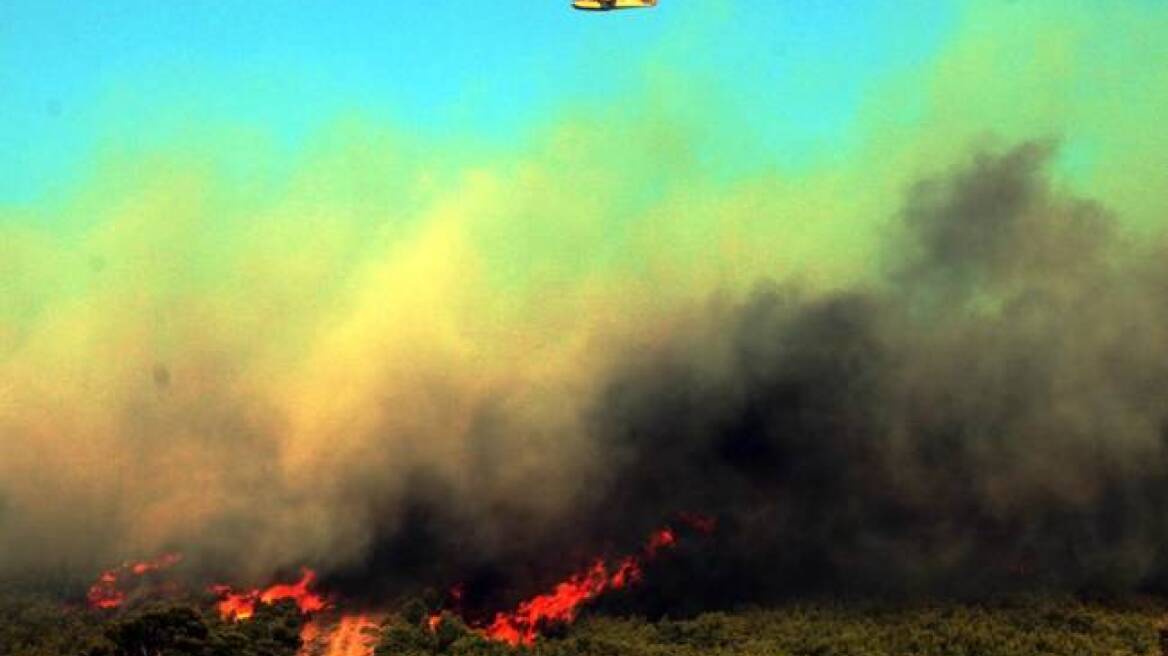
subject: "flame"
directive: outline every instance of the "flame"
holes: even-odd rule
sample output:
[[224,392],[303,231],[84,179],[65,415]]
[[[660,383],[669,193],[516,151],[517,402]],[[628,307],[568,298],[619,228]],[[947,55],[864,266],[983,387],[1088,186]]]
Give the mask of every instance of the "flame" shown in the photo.
[[134,574],[140,576],[148,572],[170,568],[182,560],[181,554],[177,553],[169,553],[163,555],[156,559],[151,561],[142,561],[130,564],[130,571]]
[[[324,597],[311,589],[317,577],[312,569],[303,568],[301,577],[295,584],[278,583],[263,589],[236,592],[230,586],[220,585],[212,586],[211,590],[221,597],[216,606],[223,620],[246,621],[253,617],[257,604],[270,604],[289,599],[294,600],[302,615],[311,615],[327,609],[331,606]],[[300,637],[302,646],[298,656],[373,656],[375,636],[369,632],[378,626],[374,619],[365,614],[343,614],[337,623],[327,627],[317,618],[309,619],[302,627]]]
[[[678,534],[670,527],[666,526],[650,534],[640,555],[624,557],[611,566],[604,559],[598,559],[588,568],[574,574],[556,586],[552,592],[539,595],[521,603],[510,613],[497,613],[491,624],[480,631],[487,638],[516,646],[534,644],[541,628],[550,624],[572,622],[583,604],[609,590],[620,589],[639,582],[643,576],[642,564],[659,556],[660,552],[677,546]],[[716,528],[716,519],[695,513],[679,513],[678,520],[699,533],[711,534]],[[430,629],[437,629],[436,615],[430,618]]]
[[87,598],[91,607],[105,609],[117,608],[125,602],[125,594],[117,587],[118,579],[116,570],[109,570],[102,573],[95,583],[88,589]]
[[671,547],[675,545],[677,541],[676,534],[669,528],[667,527],[652,534],[646,546],[646,551],[650,557],[655,556],[658,551],[662,549]]
[[[650,534],[640,556],[626,556],[611,566],[603,559],[599,559],[586,569],[572,575],[557,585],[552,592],[539,595],[521,603],[513,612],[497,613],[491,624],[481,631],[489,639],[507,643],[513,646],[534,644],[541,628],[551,624],[573,622],[582,604],[610,590],[619,589],[641,581],[643,562],[653,559],[663,550],[673,548],[678,542],[677,534],[668,526]],[[713,529],[713,520],[695,515],[700,520],[700,525]],[[433,616],[430,623],[433,630],[437,627]],[[696,523],[683,517],[683,521],[692,525]]]
[[313,570],[304,568],[300,580],[292,584],[276,584],[262,590],[258,589],[236,593],[230,586],[222,585],[211,586],[211,590],[220,597],[217,608],[221,617],[226,620],[246,620],[253,616],[257,603],[272,604],[285,599],[291,599],[295,601],[302,614],[308,614],[321,611],[329,605],[323,597],[311,591],[311,587],[317,577]]
[[[651,533],[640,553],[612,561],[597,559],[588,567],[569,576],[550,591],[522,602],[512,612],[498,612],[490,624],[477,630],[485,637],[514,646],[534,644],[541,629],[551,624],[573,622],[584,603],[606,592],[638,583],[643,577],[642,565],[677,545],[679,536],[670,526]],[[223,620],[244,621],[254,616],[257,604],[273,604],[282,600],[293,600],[302,614],[308,616],[331,607],[326,598],[312,590],[317,577],[313,570],[303,567],[301,578],[294,583],[277,583],[266,588],[238,591],[227,585],[214,585],[209,588],[219,597],[216,607]],[[309,618],[299,635],[303,646],[298,656],[372,656],[377,622],[366,614],[341,614],[339,621],[326,627],[316,618]],[[127,595],[123,587],[126,580],[171,567],[181,560],[181,554],[171,553],[152,560],[124,563],[121,567],[102,572],[88,592],[89,603],[95,608],[117,608],[125,602]],[[681,513],[677,520],[696,531],[707,535],[717,527],[714,519],[691,513]],[[426,624],[431,631],[438,631],[444,617],[440,612],[429,616]],[[460,606],[464,591],[460,583],[450,590],[450,598],[456,607]]]
[[376,639],[375,632],[378,626],[377,622],[370,616],[363,614],[347,614],[341,616],[339,622],[327,630],[323,629],[315,620],[307,623],[301,631],[302,646],[299,656],[372,656]]
[[321,629],[315,621],[309,621],[304,624],[302,628],[299,636],[302,644],[301,655],[306,656],[308,652],[308,647],[319,639],[321,633]]
[[180,562],[182,558],[181,554],[175,553],[169,553],[152,560],[123,563],[120,567],[104,571],[89,589],[87,593],[87,599],[90,606],[94,608],[105,609],[112,609],[120,607],[126,601],[127,595],[124,589],[127,582],[151,572],[166,569]]
[[639,581],[641,577],[641,572],[640,565],[634,557],[627,557],[620,562],[611,577],[609,586],[613,589],[620,589],[626,586]]
[[539,595],[521,603],[512,613],[497,613],[491,625],[485,628],[484,632],[487,637],[516,646],[521,644],[530,645],[535,641],[540,628],[549,624],[573,621],[582,604],[609,589],[622,587],[629,582],[631,572],[639,573],[639,568],[635,561],[626,559],[611,575],[604,560],[597,561],[585,571],[577,573],[557,585],[552,592]]

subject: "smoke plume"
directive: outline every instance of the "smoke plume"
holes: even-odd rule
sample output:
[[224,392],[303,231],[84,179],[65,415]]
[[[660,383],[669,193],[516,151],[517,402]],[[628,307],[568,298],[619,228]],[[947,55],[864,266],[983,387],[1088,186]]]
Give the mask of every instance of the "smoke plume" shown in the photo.
[[[0,501],[0,572],[72,572],[79,581],[106,563],[148,552],[181,551],[191,578],[266,582],[305,563],[321,569],[323,585],[357,600],[381,605],[428,586],[464,585],[468,606],[499,607],[603,553],[628,553],[652,530],[689,512],[717,518],[718,531],[654,565],[638,604],[657,610],[813,593],[980,594],[1009,589],[1136,589],[1165,584],[1168,486],[1168,268],[1163,247],[1127,237],[1107,209],[1056,186],[1047,172],[1054,145],[1032,141],[1004,151],[984,151],[911,187],[881,250],[881,275],[827,288],[780,278],[761,281],[748,294],[728,289],[698,301],[616,306],[580,301],[594,314],[586,323],[560,316],[517,338],[492,325],[468,274],[481,266],[439,208],[416,233],[386,240],[393,257],[361,268],[329,289],[348,300],[324,322],[304,321],[304,308],[335,302],[295,286],[247,288],[239,295],[194,279],[162,294],[148,287],[174,274],[166,258],[206,258],[217,249],[134,253],[123,236],[115,240],[136,275],[103,283],[104,263],[90,289],[56,291],[52,316],[28,301],[39,321],[9,356],[0,422],[7,436]],[[320,270],[279,274],[320,281]],[[124,317],[139,317],[145,324],[127,331]],[[452,269],[434,269],[437,260],[462,262]],[[227,279],[247,282],[249,269]]]
[[721,517],[730,562],[718,589],[768,596],[814,592],[979,594],[1033,588],[1128,590],[1164,584],[1168,489],[1168,274],[1162,249],[1124,240],[1105,208],[1054,189],[1045,172],[1053,146],[1037,141],[1000,153],[978,153],[968,165],[917,184],[906,197],[898,233],[887,246],[882,281],[820,295],[776,282],[761,284],[747,300],[715,299],[683,335],[627,354],[592,406],[590,425],[610,461],[590,514],[601,531],[613,536],[630,523],[644,526],[674,509],[691,509]]
[[[1033,589],[1116,591],[1164,585],[1168,487],[1168,275],[1161,249],[1126,241],[1105,208],[1055,189],[1045,173],[1054,145],[1033,141],[1001,153],[982,152],[952,172],[920,182],[907,194],[896,233],[887,244],[883,279],[821,294],[780,282],[764,282],[743,299],[722,295],[672,321],[670,334],[625,344],[603,369],[593,394],[579,406],[593,457],[586,467],[547,459],[557,473],[586,480],[563,510],[537,523],[507,505],[461,514],[468,504],[452,490],[419,478],[409,519],[375,540],[374,556],[351,582],[376,580],[378,573],[425,572],[432,577],[470,576],[472,590],[528,583],[524,573],[556,571],[556,562],[625,544],[685,510],[719,518],[719,535],[663,568],[641,596],[656,611],[802,594],[984,594]],[[487,447],[471,468],[485,482],[501,467]],[[503,438],[488,421],[475,433],[487,446]]]

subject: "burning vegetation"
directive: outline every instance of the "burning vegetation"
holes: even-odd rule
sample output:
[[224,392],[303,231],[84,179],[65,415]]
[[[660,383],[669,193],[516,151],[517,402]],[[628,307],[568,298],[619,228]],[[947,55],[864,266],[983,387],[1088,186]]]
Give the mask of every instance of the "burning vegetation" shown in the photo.
[[150,573],[168,569],[181,562],[181,554],[174,553],[163,555],[153,560],[124,563],[121,567],[104,571],[90,587],[87,594],[88,603],[94,608],[107,609],[117,608],[126,602],[128,595],[133,591],[145,587],[149,588],[149,583],[143,579]]
[[[513,646],[533,644],[542,628],[574,621],[582,605],[604,593],[638,583],[643,576],[642,563],[654,558],[663,550],[673,547],[678,542],[674,531],[668,527],[653,532],[640,555],[623,557],[614,563],[598,560],[585,570],[574,574],[556,585],[551,592],[541,594],[520,603],[514,611],[497,613],[492,622],[481,630],[484,636]],[[700,525],[713,530],[714,520],[703,517]]]
[[[468,625],[455,609],[439,609],[428,611],[424,618],[414,613],[412,622],[407,623],[407,631],[424,630],[440,641],[443,634],[473,635],[513,647],[533,645],[543,631],[572,623],[586,603],[610,591],[623,589],[641,581],[644,565],[676,545],[679,538],[672,528],[666,527],[652,533],[639,553],[613,560],[597,559],[584,570],[571,574],[548,591],[520,602],[514,610],[497,612],[489,623]],[[257,610],[281,606],[287,610],[294,609],[304,619],[298,634],[301,656],[369,656],[373,654],[380,627],[374,617],[390,617],[395,609],[351,613],[340,610],[315,588],[317,576],[313,570],[305,568],[295,583],[277,583],[265,588],[238,591],[226,584],[215,584],[208,588],[217,598],[214,607],[220,620],[229,623],[248,623],[256,617]],[[120,586],[127,584],[127,575],[138,576],[172,567],[181,561],[181,555],[169,554],[154,560],[131,563],[103,573],[90,589],[87,601],[94,610],[108,611],[122,607],[129,593]],[[712,532],[716,524],[714,519],[687,512],[679,517],[700,533]],[[462,603],[462,584],[451,588],[450,598],[456,605]]]
[[316,579],[316,573],[309,569],[303,569],[301,578],[297,582],[290,584],[275,584],[267,588],[241,592],[233,591],[229,585],[216,584],[210,588],[220,599],[216,606],[223,619],[244,620],[251,618],[258,603],[270,605],[283,600],[291,600],[303,614],[311,614],[325,609],[328,605],[324,598],[310,590]]

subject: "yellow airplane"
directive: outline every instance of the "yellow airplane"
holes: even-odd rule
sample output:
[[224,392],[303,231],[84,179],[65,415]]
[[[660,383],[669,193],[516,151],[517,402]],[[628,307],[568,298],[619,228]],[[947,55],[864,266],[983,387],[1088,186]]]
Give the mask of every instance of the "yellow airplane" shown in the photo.
[[604,11],[624,9],[645,8],[655,7],[657,4],[657,0],[574,0],[572,5],[573,9],[589,11]]

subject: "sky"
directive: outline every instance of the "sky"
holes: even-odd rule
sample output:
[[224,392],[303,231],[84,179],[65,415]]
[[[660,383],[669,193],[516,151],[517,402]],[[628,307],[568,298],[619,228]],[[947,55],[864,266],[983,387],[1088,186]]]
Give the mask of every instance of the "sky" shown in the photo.
[[847,136],[865,93],[875,84],[932,56],[953,29],[955,9],[949,3],[870,0],[836,3],[665,2],[654,11],[593,14],[570,11],[564,2],[463,2],[444,0],[423,3],[347,2],[167,3],[123,1],[82,5],[53,1],[4,3],[0,10],[0,136],[6,174],[0,185],[0,200],[30,202],[75,184],[98,152],[128,144],[145,148],[212,125],[243,125],[290,150],[341,115],[357,113],[398,124],[403,130],[493,145],[522,143],[536,127],[549,125],[567,105],[618,104],[652,77],[673,77],[675,84],[694,84],[736,106],[737,111],[702,116],[702,120],[728,131],[750,130],[765,145],[757,155],[789,161],[814,156]]
[[[902,221],[921,185],[1027,143],[1057,144],[1041,172],[1053,195],[1105,208],[1122,239],[1150,249],[1168,226],[1168,66],[1168,7],[1161,0],[904,0],[801,1],[663,0],[651,11],[576,13],[560,0],[380,2],[196,2],[9,0],[0,3],[0,572],[53,561],[95,567],[189,542],[240,555],[239,568],[259,580],[273,568],[357,560],[372,538],[364,513],[391,506],[415,466],[441,472],[456,488],[480,480],[468,469],[487,425],[508,460],[473,499],[518,498],[533,515],[553,514],[582,492],[553,465],[587,463],[594,454],[585,408],[629,350],[682,347],[715,309],[771,284],[812,293],[888,286],[887,272],[911,256]],[[534,480],[549,483],[538,495],[525,494]]]

